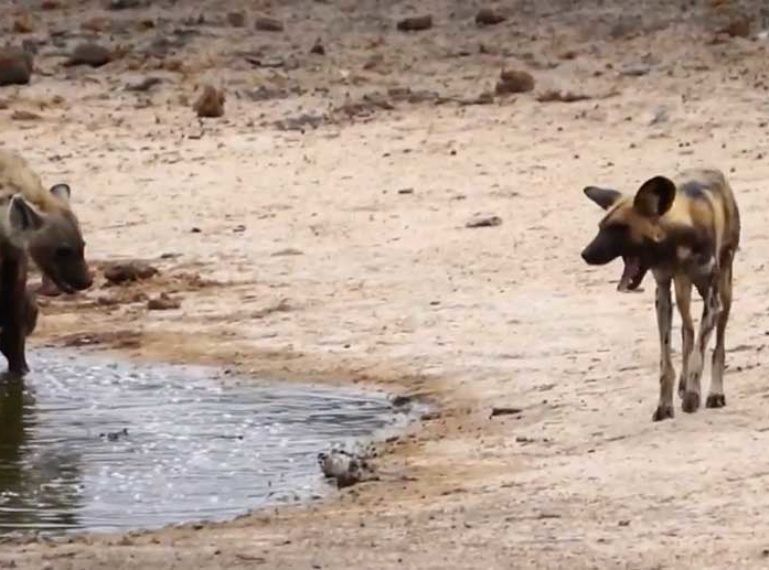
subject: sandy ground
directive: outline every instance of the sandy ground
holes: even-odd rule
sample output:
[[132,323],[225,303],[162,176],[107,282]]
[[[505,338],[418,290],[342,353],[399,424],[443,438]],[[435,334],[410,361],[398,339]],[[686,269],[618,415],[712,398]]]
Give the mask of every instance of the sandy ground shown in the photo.
[[[439,411],[381,451],[382,481],[356,486],[312,505],[263,510],[226,524],[200,525],[120,536],[80,536],[64,541],[11,541],[0,544],[0,568],[633,568],[765,568],[769,566],[769,389],[761,363],[769,332],[767,250],[769,243],[768,160],[767,40],[761,39],[760,3],[709,2],[499,2],[508,21],[483,29],[472,22],[479,4],[464,1],[386,2],[181,2],[110,12],[93,3],[61,1],[59,7],[32,15],[33,32],[10,37],[42,41],[31,86],[0,88],[2,145],[23,152],[48,182],[70,181],[94,267],[122,257],[150,260],[162,273],[141,284],[109,289],[102,279],[86,294],[46,301],[35,343],[90,344],[139,358],[215,363],[260,377],[360,383],[431,398]],[[728,173],[743,212],[743,246],[736,263],[735,305],[728,335],[726,407],[655,424],[658,355],[651,278],[640,295],[615,293],[620,267],[587,268],[578,254],[594,233],[600,212],[580,191],[587,184],[612,185],[631,193],[647,177],[697,165],[718,166]],[[61,66],[74,44],[93,37],[126,55],[99,69]],[[538,82],[533,92],[468,105],[493,88],[502,67],[528,70]],[[201,83],[225,87],[225,117],[199,121],[190,108]],[[429,12],[434,15],[434,29],[408,35],[394,30],[397,17]],[[740,13],[752,16],[749,39],[715,34]],[[285,22],[285,32],[255,32],[252,20],[261,11]],[[165,293],[182,301],[177,310],[147,311],[147,299]],[[537,101],[548,88],[587,97],[571,103]],[[297,132],[274,122],[303,115],[320,126]],[[503,221],[495,227],[466,228],[468,219],[493,214]],[[124,87],[152,75],[163,81],[145,93]],[[231,28],[224,15],[243,7],[248,26]],[[489,418],[493,405],[521,408],[520,414]],[[5,27],[23,14],[6,5]],[[419,94],[415,103],[402,100],[404,86]],[[35,112],[39,119],[18,121],[18,110]],[[327,55],[308,53],[319,37]]]

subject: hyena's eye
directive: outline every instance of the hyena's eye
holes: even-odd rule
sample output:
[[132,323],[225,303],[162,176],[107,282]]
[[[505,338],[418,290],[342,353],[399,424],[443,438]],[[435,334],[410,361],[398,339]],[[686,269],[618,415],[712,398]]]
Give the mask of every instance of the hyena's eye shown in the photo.
[[71,247],[67,246],[60,246],[55,249],[55,254],[57,258],[64,259],[71,257],[75,251]]

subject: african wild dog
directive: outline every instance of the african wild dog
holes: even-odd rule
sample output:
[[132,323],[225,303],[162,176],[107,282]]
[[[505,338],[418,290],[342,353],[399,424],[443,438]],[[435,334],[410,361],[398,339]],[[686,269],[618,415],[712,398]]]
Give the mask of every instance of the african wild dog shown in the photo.
[[[625,291],[638,288],[648,270],[652,270],[657,286],[655,303],[661,348],[660,399],[652,420],[657,421],[673,417],[673,391],[675,372],[671,357],[671,335],[672,317],[671,282],[675,288],[676,301],[682,318],[682,370],[678,389],[684,412],[693,413],[700,407],[700,385],[706,348],[714,326],[716,330],[716,344],[712,361],[712,380],[705,406],[712,408],[724,407],[723,375],[725,358],[724,339],[732,301],[732,266],[740,235],[739,213],[732,190],[722,173],[717,170],[686,171],[674,181],[659,175],[646,181],[632,198],[614,190],[592,187],[585,188],[584,193],[606,211],[596,237],[582,252],[583,259],[590,265],[604,265],[621,255],[625,266],[617,289]],[[692,284],[705,302],[696,345],[690,308]]]
[[34,330],[37,317],[37,306],[26,285],[28,260],[29,256],[49,280],[65,293],[86,289],[92,285],[92,278],[84,257],[84,244],[77,218],[69,206],[70,188],[65,184],[56,184],[50,190],[44,188],[39,178],[22,158],[14,153],[0,150],[0,351],[7,359],[10,373],[22,374],[28,370],[25,354],[25,337]]

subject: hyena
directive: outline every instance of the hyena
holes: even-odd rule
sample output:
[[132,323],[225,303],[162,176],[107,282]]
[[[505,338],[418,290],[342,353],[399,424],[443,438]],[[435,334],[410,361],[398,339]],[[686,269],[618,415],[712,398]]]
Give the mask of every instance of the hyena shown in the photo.
[[70,206],[70,186],[59,183],[47,190],[25,160],[16,154],[0,149],[0,328],[0,350],[7,359],[10,373],[22,374],[28,371],[25,354],[26,336],[34,330],[37,319],[37,307],[34,296],[26,289],[28,258],[32,259],[46,278],[64,292],[72,292],[89,288],[93,281],[84,256],[84,243],[78,221]]
[[[663,420],[674,416],[673,394],[675,374],[671,356],[671,338],[672,314],[671,283],[675,290],[676,301],[682,320],[682,370],[678,386],[683,412],[692,413],[699,409],[701,397],[700,383],[707,346],[714,327],[716,331],[716,343],[712,359],[712,378],[706,405],[709,409],[725,406],[723,379],[725,359],[725,333],[732,302],[732,267],[740,236],[740,216],[732,189],[720,170],[687,170],[673,180],[662,176],[653,177],[644,183],[634,196],[627,196],[615,190],[591,186],[584,189],[584,193],[606,211],[595,238],[582,252],[583,259],[590,265],[603,265],[621,256],[625,264],[617,289],[625,291],[637,289],[649,269],[657,282],[655,303],[661,352],[660,365],[660,399],[652,420]],[[698,335],[695,340],[691,309],[692,284],[703,299],[704,307]]]

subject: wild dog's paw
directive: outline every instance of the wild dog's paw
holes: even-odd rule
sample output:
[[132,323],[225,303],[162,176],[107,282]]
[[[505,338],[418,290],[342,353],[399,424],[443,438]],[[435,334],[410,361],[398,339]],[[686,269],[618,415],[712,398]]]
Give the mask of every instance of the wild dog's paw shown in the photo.
[[661,421],[666,419],[670,419],[674,418],[674,410],[673,406],[667,405],[660,405],[655,411],[653,415],[652,421],[655,422]]
[[723,408],[726,404],[725,395],[721,394],[709,394],[706,401],[706,408]]
[[699,409],[700,405],[700,394],[695,392],[685,392],[683,397],[682,404],[682,410],[687,413],[694,413]]

